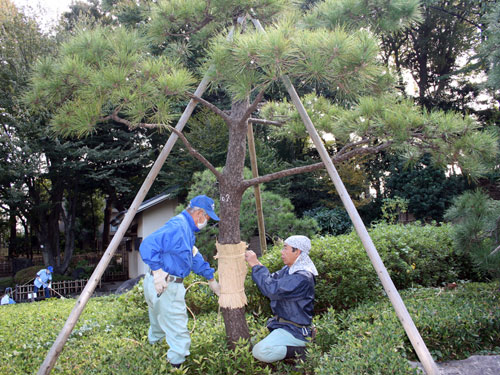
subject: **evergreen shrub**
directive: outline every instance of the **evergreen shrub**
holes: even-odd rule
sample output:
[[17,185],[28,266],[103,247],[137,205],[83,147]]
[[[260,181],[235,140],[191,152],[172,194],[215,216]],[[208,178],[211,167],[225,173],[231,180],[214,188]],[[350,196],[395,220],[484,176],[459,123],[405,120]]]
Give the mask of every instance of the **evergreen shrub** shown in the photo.
[[[439,286],[445,283],[465,279],[468,275],[470,263],[468,256],[457,254],[453,247],[451,227],[447,225],[437,226],[427,225],[423,226],[418,224],[398,225],[380,224],[372,228],[369,233],[393,281],[399,290],[417,286]],[[384,292],[380,281],[356,232],[345,235],[313,238],[310,255],[318,270],[315,305],[316,312],[324,311],[330,307],[340,310],[351,308],[363,301],[374,298]],[[280,255],[281,245],[277,245],[261,258],[261,262],[273,272],[279,270],[283,265]],[[259,309],[264,300],[253,293],[260,293],[250,280],[246,285],[247,295],[250,307]]]
[[[384,298],[376,302],[368,302],[348,311],[337,313],[331,309],[316,320],[319,333],[314,343],[310,345],[308,359],[303,367],[316,374],[417,374],[410,366],[407,360],[418,361],[410,342],[388,299]],[[453,290],[447,290],[442,288],[410,289],[402,292],[402,297],[414,322],[435,361],[462,359],[476,353],[500,353],[500,320],[498,283],[491,284],[464,284]]]
[[[466,254],[457,254],[453,247],[451,226],[446,224],[440,226],[414,224],[404,225],[379,224],[368,231],[393,281],[398,289],[403,289],[420,286],[432,287],[441,286],[446,283],[469,279],[470,273],[470,257]],[[315,307],[316,313],[324,312],[330,307],[340,310],[349,309],[364,301],[376,298],[384,293],[380,281],[356,232],[345,235],[313,238],[310,256],[318,269],[319,275],[316,279],[316,290]],[[217,303],[208,287],[201,285],[194,285],[193,291],[201,290],[201,293],[187,293],[186,298],[189,307],[198,313],[212,311],[216,308]],[[245,289],[248,301],[248,310],[270,315],[269,300],[262,295],[251,278],[251,273],[249,269],[245,283]],[[280,252],[283,244],[277,242],[260,260],[272,273],[283,267]],[[194,275],[186,279],[186,286],[196,281],[207,281]]]
[[[192,334],[191,352],[182,369],[172,369],[166,358],[168,346],[163,340],[155,345],[148,344],[147,335],[149,321],[141,286],[137,285],[132,291],[122,295],[91,298],[64,347],[53,371],[62,375],[83,375],[93,374],[108,375],[153,374],[161,373],[203,375],[238,374],[266,374],[271,375],[301,373],[314,374],[384,374],[403,375],[415,373],[407,362],[416,358],[408,339],[387,297],[365,303],[348,311],[337,312],[331,309],[314,319],[319,332],[315,341],[308,345],[308,355],[304,362],[289,364],[282,362],[269,365],[256,361],[251,355],[250,346],[268,335],[265,326],[266,317],[252,313],[246,314],[252,342],[240,341],[234,350],[228,348],[222,316],[214,311],[190,317],[188,327]],[[402,297],[431,354],[438,360],[462,359],[474,353],[500,353],[500,319],[498,283],[478,284],[461,284],[453,290],[441,288],[414,288],[402,292]],[[34,374],[38,369],[74,306],[75,299],[53,299],[36,303],[23,303],[0,307],[0,354],[4,360],[0,362],[0,373],[17,375]]]

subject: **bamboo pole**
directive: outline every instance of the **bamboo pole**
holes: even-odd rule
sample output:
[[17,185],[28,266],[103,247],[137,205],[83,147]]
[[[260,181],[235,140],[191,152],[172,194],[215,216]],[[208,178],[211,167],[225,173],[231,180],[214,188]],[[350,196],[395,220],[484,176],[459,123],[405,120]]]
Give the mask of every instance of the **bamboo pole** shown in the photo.
[[[282,80],[314,144],[343,203],[369,257],[395,310],[396,314],[404,328],[424,368],[425,372],[429,375],[436,375],[440,374],[439,370],[436,365],[405,306],[403,301],[389,275],[367,231],[365,226],[346,189],[324,145],[288,76],[281,76]],[[258,20],[252,20],[257,29],[262,32],[266,32]]]
[[[89,299],[92,295],[103,274],[125,234],[133,219],[139,207],[142,203],[150,188],[162,167],[178,137],[175,133],[172,133],[143,183],[113,238],[78,299],[64,326],[55,341],[38,371],[37,375],[48,375],[53,367],[76,323]],[[176,126],[177,131],[182,131],[197,104],[195,100],[190,100]],[[209,79],[207,75],[200,83],[194,94],[198,97],[202,96],[208,85]]]
[[[267,250],[266,238],[265,231],[265,227],[260,188],[260,184],[254,185],[254,191],[255,197],[258,226],[260,245],[262,256]],[[255,178],[259,176],[258,170],[257,159],[255,147],[255,143],[253,129],[253,123],[249,121],[247,133],[249,153],[250,157],[252,174],[253,178]]]

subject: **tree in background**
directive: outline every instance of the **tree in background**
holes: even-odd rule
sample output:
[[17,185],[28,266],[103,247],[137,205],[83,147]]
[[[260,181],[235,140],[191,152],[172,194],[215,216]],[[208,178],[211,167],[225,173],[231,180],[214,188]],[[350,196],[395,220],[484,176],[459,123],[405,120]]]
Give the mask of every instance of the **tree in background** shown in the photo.
[[462,175],[453,174],[447,177],[442,168],[437,168],[431,163],[431,159],[429,155],[425,155],[415,163],[408,165],[405,161],[395,157],[389,170],[390,174],[385,180],[385,196],[388,198],[394,198],[398,197],[406,199],[408,203],[408,212],[414,215],[416,219],[428,222],[434,220],[438,222],[442,221],[445,210],[449,208],[454,197],[460,194],[465,190],[471,188],[466,177]]
[[481,66],[468,64],[472,57],[476,54],[475,49],[481,44],[485,27],[482,17],[494,1],[462,0],[451,2],[443,0],[422,0],[422,21],[396,33],[382,35],[382,51],[384,59],[387,65],[394,67],[398,75],[400,89],[404,92],[405,88],[404,75],[410,73],[418,88],[416,94],[419,104],[429,109],[437,107],[447,110],[451,109],[465,113],[477,110],[475,104],[482,88],[472,78],[477,77],[481,71]]
[[484,276],[491,278],[496,278],[500,277],[500,253],[499,249],[500,241],[500,202],[489,198],[487,194],[479,190],[465,192],[454,200],[453,206],[448,209],[445,216],[446,219],[452,221],[455,225],[453,226],[455,247],[458,253],[462,253],[469,254],[472,259],[476,271],[480,272]]
[[[45,264],[51,264],[61,273],[67,270],[76,246],[82,246],[84,237],[92,250],[96,251],[98,228],[102,221],[99,214],[94,212],[100,207],[100,202],[95,201],[96,197],[104,197],[109,206],[124,207],[124,203],[129,201],[143,179],[144,168],[149,162],[149,153],[144,151],[147,142],[144,133],[128,130],[111,122],[102,127],[90,137],[80,140],[74,138],[66,139],[56,137],[46,123],[47,113],[45,109],[36,114],[30,114],[20,98],[26,91],[31,67],[35,60],[42,57],[47,58],[56,51],[56,39],[61,39],[64,32],[54,39],[43,34],[39,29],[35,21],[26,17],[8,0],[2,0],[1,24],[0,33],[2,40],[0,76],[4,89],[0,95],[2,111],[2,135],[0,139],[0,147],[2,168],[0,192],[0,200],[10,227],[9,256],[20,255],[26,250],[30,256],[34,249],[42,252]],[[16,242],[19,223],[24,227],[24,235]],[[104,234],[102,242],[107,243],[109,235]],[[65,225],[61,231],[61,223]]]
[[[407,25],[417,18],[418,2],[358,2],[358,17],[347,18],[339,27],[338,21],[317,23],[318,15],[335,5],[330,1],[320,4],[304,17],[292,11],[292,3],[283,0],[237,1],[223,0],[207,2],[199,0],[146,2],[147,22],[132,30],[122,27],[82,30],[61,47],[59,57],[41,62],[33,75],[31,89],[26,98],[30,106],[52,110],[51,126],[59,135],[84,137],[109,121],[117,122],[130,129],[141,128],[160,131],[177,116],[175,109],[179,101],[191,98],[222,118],[228,130],[228,147],[222,172],[191,145],[186,137],[179,133],[185,148],[216,176],[220,195],[219,243],[225,245],[239,244],[241,240],[240,217],[244,193],[250,187],[285,177],[322,169],[322,162],[280,171],[249,179],[244,178],[248,121],[261,121],[265,111],[258,111],[268,92],[282,89],[279,79],[286,74],[297,85],[329,84],[335,94],[335,102],[311,96],[305,98],[310,115],[323,137],[333,134],[333,161],[337,163],[368,154],[375,154],[391,148],[415,157],[430,151],[436,161],[446,165],[458,163],[465,172],[480,176],[497,153],[497,138],[493,133],[481,132],[473,119],[438,112],[426,113],[408,103],[388,94],[392,90],[390,74],[378,61],[378,40],[366,27],[391,30]],[[188,51],[206,47],[206,60],[198,62],[198,69],[211,78],[212,88],[223,96],[215,103],[228,105],[220,108],[215,104],[191,93],[196,80],[191,63],[184,67],[177,58],[182,48]],[[228,338],[231,343],[249,336],[243,308],[222,308]],[[274,120],[286,120],[286,129],[290,134],[304,131],[296,113],[285,100],[269,103]],[[268,26],[265,35],[252,27],[250,16],[255,17]],[[239,25],[231,40],[224,35],[226,27]],[[261,116],[255,120],[250,116]]]
[[[30,212],[32,208],[27,197],[29,193],[24,185],[25,177],[40,169],[41,161],[31,154],[29,149],[19,132],[19,127],[23,127],[31,120],[18,99],[27,86],[31,67],[38,57],[42,55],[49,55],[54,46],[53,42],[41,32],[35,20],[29,18],[19,11],[11,0],[0,0],[0,38],[2,47],[0,49],[0,85],[2,89],[0,93],[0,163],[1,167],[0,186],[0,209],[2,213],[2,219],[6,218],[9,228],[9,258],[21,252],[22,247],[31,248]],[[19,223],[25,228],[24,244],[18,242],[17,229]]]
[[498,90],[500,90],[500,3],[496,3],[491,8],[484,18],[488,28],[485,31],[485,40],[481,43],[480,50],[481,56],[485,62],[487,75],[488,73],[487,85],[492,91],[498,101],[499,99],[498,94]]

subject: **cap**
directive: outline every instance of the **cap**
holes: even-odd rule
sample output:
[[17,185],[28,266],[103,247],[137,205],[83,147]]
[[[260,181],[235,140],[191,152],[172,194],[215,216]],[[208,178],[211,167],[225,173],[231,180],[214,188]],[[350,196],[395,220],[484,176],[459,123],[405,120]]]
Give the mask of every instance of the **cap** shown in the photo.
[[201,195],[194,197],[190,202],[190,206],[192,207],[196,207],[204,209],[207,214],[214,220],[218,221],[220,220],[219,218],[214,211],[215,205],[213,200],[205,195]]
[[47,269],[48,270],[52,273],[53,273],[53,267],[52,266],[48,266]]
[[295,235],[287,238],[284,242],[286,244],[294,248],[296,248],[302,251],[303,253],[308,254],[311,248],[311,242],[309,238],[305,236],[301,235]]

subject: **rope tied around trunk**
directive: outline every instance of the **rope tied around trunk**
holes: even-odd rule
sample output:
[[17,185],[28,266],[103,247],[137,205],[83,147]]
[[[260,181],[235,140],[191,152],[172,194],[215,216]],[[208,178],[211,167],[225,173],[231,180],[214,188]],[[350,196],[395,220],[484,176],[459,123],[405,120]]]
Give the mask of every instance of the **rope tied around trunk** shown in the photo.
[[245,259],[245,252],[248,246],[244,241],[237,244],[221,244],[216,241],[217,254],[214,258],[218,260],[218,266],[219,282],[221,286],[221,293],[219,299],[219,303],[220,307],[234,309],[244,307],[247,303],[244,287],[244,283],[248,268]]

